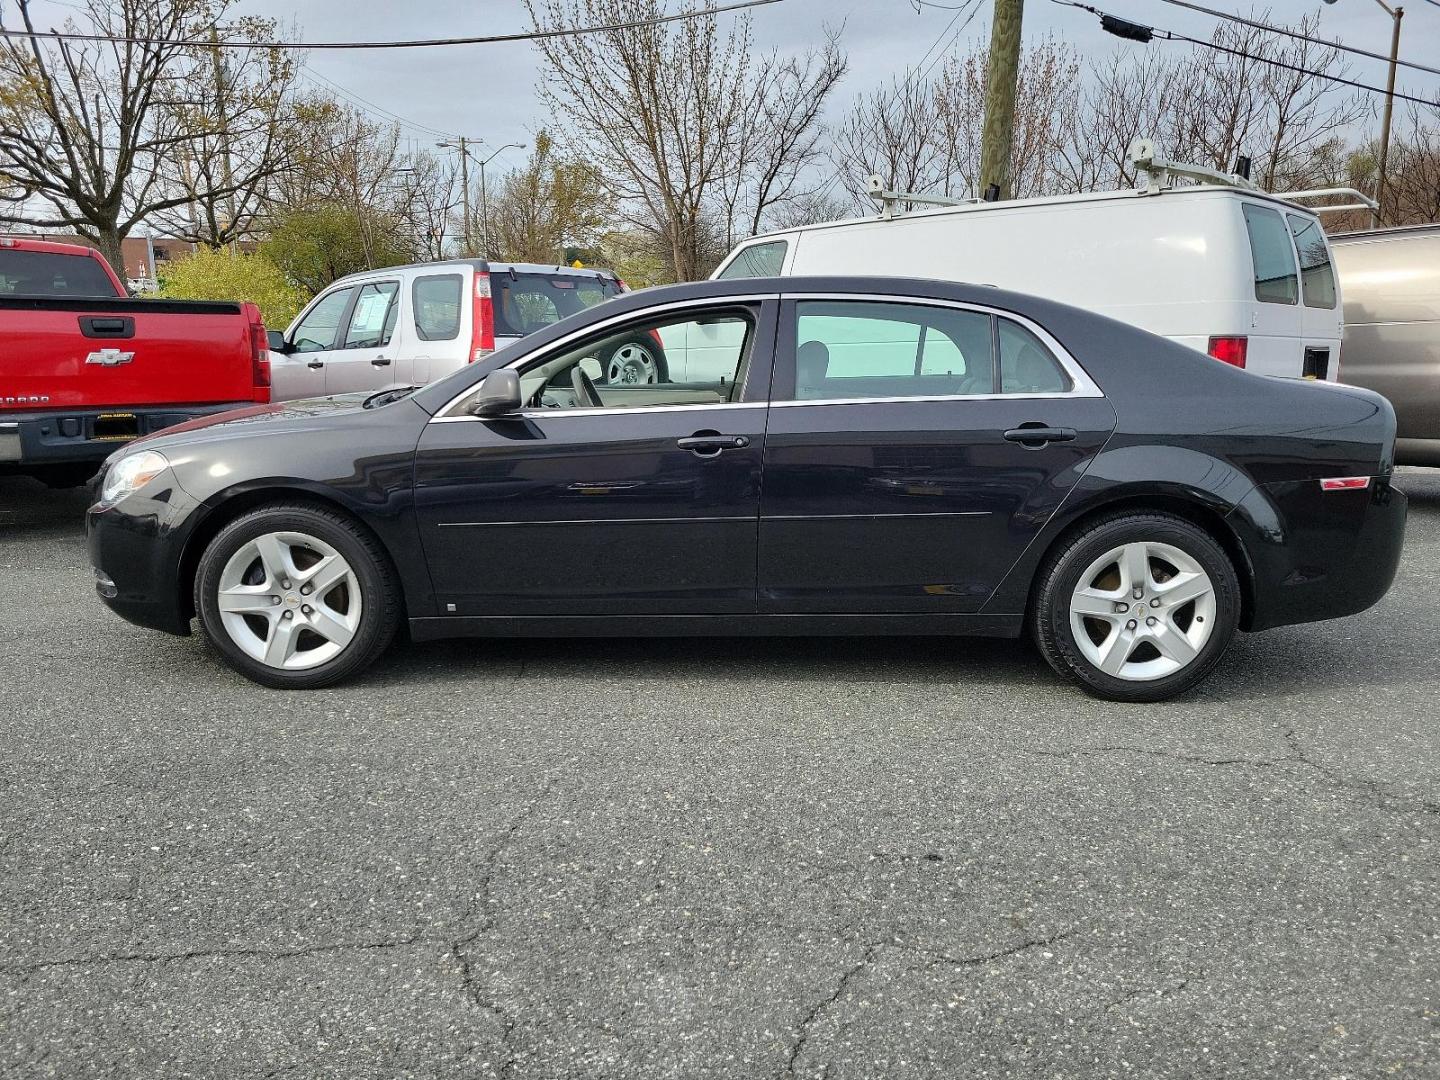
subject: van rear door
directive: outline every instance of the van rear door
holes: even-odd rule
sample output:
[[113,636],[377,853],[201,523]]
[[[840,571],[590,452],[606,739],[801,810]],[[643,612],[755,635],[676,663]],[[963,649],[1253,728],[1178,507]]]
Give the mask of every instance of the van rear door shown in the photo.
[[1343,320],[1328,242],[1318,218],[1308,213],[1287,212],[1286,218],[1297,252],[1301,286],[1302,377],[1337,381],[1339,353],[1343,331]]
[[1253,292],[1248,330],[1237,329],[1248,337],[1244,367],[1257,374],[1296,378],[1302,375],[1302,338],[1304,317],[1293,241],[1284,216],[1278,208],[1257,202],[1242,201],[1241,206],[1250,249]]

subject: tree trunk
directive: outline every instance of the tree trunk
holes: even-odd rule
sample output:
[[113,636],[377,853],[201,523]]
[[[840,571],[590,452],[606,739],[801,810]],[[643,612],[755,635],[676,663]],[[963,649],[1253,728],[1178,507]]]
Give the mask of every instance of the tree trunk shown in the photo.
[[123,259],[122,248],[122,238],[117,225],[111,224],[96,228],[96,246],[123,282],[127,279],[127,274]]

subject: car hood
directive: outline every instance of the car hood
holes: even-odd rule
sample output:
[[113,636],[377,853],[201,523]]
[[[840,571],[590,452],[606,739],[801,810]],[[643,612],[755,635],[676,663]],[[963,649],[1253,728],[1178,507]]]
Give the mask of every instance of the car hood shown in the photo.
[[307,426],[365,412],[362,406],[370,394],[360,393],[243,407],[189,420],[131,442],[116,457],[136,448],[161,450],[220,439],[267,435],[304,430]]

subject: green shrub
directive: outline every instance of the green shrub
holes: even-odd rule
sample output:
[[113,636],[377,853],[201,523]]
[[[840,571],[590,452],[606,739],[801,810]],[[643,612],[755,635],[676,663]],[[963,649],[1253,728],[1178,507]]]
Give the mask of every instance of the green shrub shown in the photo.
[[268,329],[284,329],[308,300],[307,294],[290,282],[280,268],[262,254],[248,254],[202,248],[192,254],[160,268],[158,296],[178,299],[249,301],[259,306]]

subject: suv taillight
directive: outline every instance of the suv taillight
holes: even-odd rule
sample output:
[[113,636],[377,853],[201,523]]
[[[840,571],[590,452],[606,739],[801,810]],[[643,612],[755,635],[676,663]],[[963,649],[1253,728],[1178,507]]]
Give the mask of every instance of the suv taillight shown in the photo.
[[468,361],[472,363],[482,359],[495,350],[494,317],[492,296],[489,273],[477,271],[475,275],[472,320],[472,336],[470,353]]
[[242,305],[242,311],[247,319],[250,337],[252,372],[252,386],[256,389],[252,399],[261,402],[268,402],[270,398],[271,377],[267,331],[257,305],[247,302]]
[[1244,336],[1210,336],[1207,352],[1210,356],[1220,361],[1242,369],[1246,367],[1248,338]]

